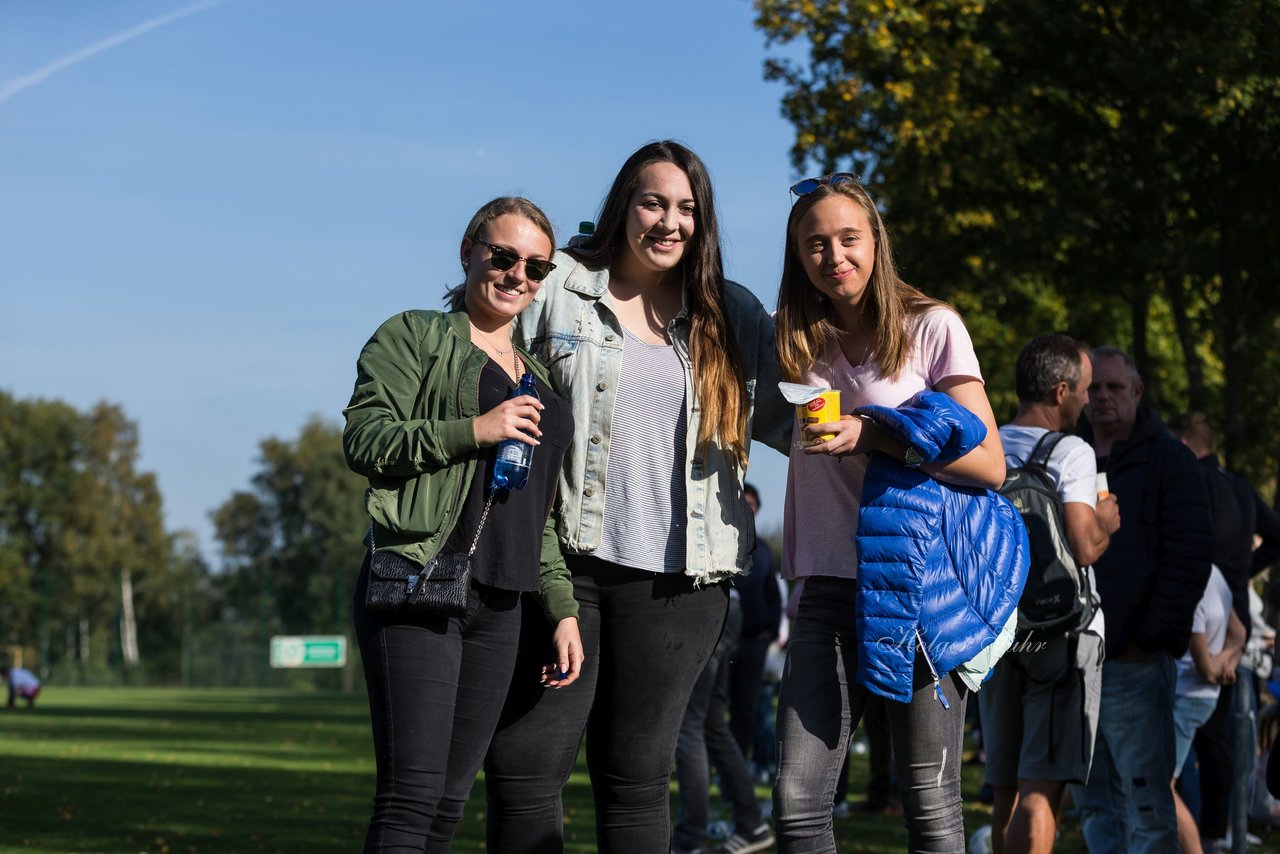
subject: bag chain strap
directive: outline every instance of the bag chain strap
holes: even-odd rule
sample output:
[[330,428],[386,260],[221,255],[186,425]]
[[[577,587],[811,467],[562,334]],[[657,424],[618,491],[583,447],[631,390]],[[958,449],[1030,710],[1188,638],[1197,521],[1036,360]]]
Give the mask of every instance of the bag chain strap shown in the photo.
[[[481,519],[474,537],[467,554],[468,558],[473,557],[496,495],[496,490],[490,492],[490,495],[486,502]],[[376,543],[374,537],[374,524],[372,516],[370,520],[369,537],[371,554],[375,554],[377,550]]]

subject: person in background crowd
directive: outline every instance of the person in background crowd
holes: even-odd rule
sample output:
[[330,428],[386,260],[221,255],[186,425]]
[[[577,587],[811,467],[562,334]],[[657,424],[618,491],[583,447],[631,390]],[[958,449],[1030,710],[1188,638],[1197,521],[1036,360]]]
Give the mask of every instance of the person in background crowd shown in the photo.
[[[1207,489],[1214,539],[1212,557],[1231,589],[1233,610],[1245,628],[1247,641],[1251,628],[1248,589],[1250,579],[1280,558],[1280,517],[1241,476],[1224,468],[1215,453],[1216,435],[1206,414],[1188,411],[1169,420],[1170,431],[1196,456]],[[1236,780],[1237,731],[1235,710],[1237,699],[1253,704],[1251,681],[1243,671],[1229,688],[1217,692],[1216,707],[1207,721],[1196,731],[1193,743],[1199,764],[1200,790],[1199,834],[1207,841],[1225,839],[1230,822],[1230,807]],[[1253,733],[1246,735],[1252,745]],[[1260,539],[1255,550],[1255,536]]]
[[[598,851],[637,854],[667,852],[670,841],[669,783],[677,734],[691,691],[716,646],[728,610],[729,580],[748,568],[753,537],[743,481],[751,438],[785,449],[790,410],[776,390],[777,369],[772,319],[748,289],[724,279],[712,183],[703,162],[685,146],[665,140],[644,146],[626,160],[607,195],[593,234],[555,255],[556,270],[520,318],[520,337],[549,367],[570,403],[578,429],[561,473],[558,500],[559,537],[573,576],[586,659],[579,682],[565,691],[545,692],[527,670],[519,670],[485,766],[489,852],[557,852],[563,849],[562,787],[571,775],[583,733],[594,800]],[[545,648],[547,628],[529,621],[521,650]]]
[[[769,645],[778,639],[782,613],[782,599],[776,562],[771,547],[757,533],[750,572],[735,581],[735,588],[739,593],[743,616],[742,628],[737,648],[730,660],[729,673],[730,725],[733,736],[744,757],[752,758],[752,746],[759,719],[760,695]],[[761,504],[758,490],[748,482],[744,487],[745,496],[754,517],[758,517]]]
[[1111,537],[1110,547],[1095,563],[1095,577],[1107,626],[1097,742],[1087,785],[1072,785],[1072,796],[1081,811],[1085,838],[1091,852],[1165,852],[1177,850],[1176,818],[1171,789],[1164,783],[1174,777],[1174,661],[1187,651],[1194,613],[1209,577],[1212,540],[1207,495],[1193,455],[1167,432],[1154,411],[1140,406],[1144,388],[1136,366],[1127,354],[1110,346],[1092,350],[1093,381],[1089,389],[1088,419],[1098,471],[1106,471],[1109,489],[1117,498],[1123,524]]
[[[996,666],[991,679],[978,694],[986,754],[986,775],[994,794],[992,848],[996,854],[1006,851],[1045,854],[1053,849],[1057,832],[1057,809],[1068,783],[1086,783],[1093,755],[1101,687],[1104,620],[1099,609],[1084,630],[1021,631],[1013,649]],[[1048,434],[1073,431],[1085,406],[1092,377],[1090,356],[1084,344],[1062,334],[1035,337],[1021,349],[1014,369],[1019,406],[1013,421],[999,428],[1008,466],[1024,466]],[[1065,435],[1035,459],[1045,464],[1062,504],[1068,545],[1078,567],[1091,567],[1106,550],[1121,521],[1115,496],[1097,497],[1096,461],[1091,447],[1077,436]]]
[[671,854],[700,854],[706,841],[709,815],[710,765],[719,771],[721,791],[732,805],[734,832],[716,851],[720,854],[748,854],[771,847],[776,840],[755,797],[754,783],[747,764],[730,731],[726,715],[729,663],[735,652],[743,621],[743,611],[736,588],[731,592],[729,609],[723,632],[715,650],[693,688],[680,729],[676,749],[676,772],[678,783],[680,814],[672,835]]
[[[481,206],[464,231],[459,253],[465,281],[446,295],[451,311],[407,311],[386,321],[361,350],[342,443],[349,468],[369,478],[367,505],[373,522],[354,600],[355,628],[368,689],[378,785],[364,851],[447,852],[494,730],[511,678],[521,633],[521,593],[541,593],[540,606],[527,609],[524,618],[546,626],[541,647],[530,651],[530,677],[541,685],[562,688],[577,679],[583,660],[571,583],[548,518],[561,461],[575,428],[569,407],[548,381],[546,370],[511,341],[511,326],[553,268],[554,234],[544,214],[526,198],[502,197]],[[472,576],[464,615],[377,610],[365,607],[374,547],[422,567],[439,554],[471,553]],[[490,489],[496,446],[508,438],[537,446],[524,489]],[[533,372],[540,397],[508,397],[525,372]]]
[[1245,628],[1232,608],[1232,592],[1220,570],[1213,565],[1207,587],[1195,611],[1188,651],[1177,663],[1177,684],[1174,708],[1175,750],[1174,802],[1177,815],[1179,844],[1183,853],[1216,849],[1216,837],[1205,837],[1198,828],[1194,817],[1177,792],[1177,781],[1190,750],[1194,736],[1210,717],[1216,707],[1221,686],[1234,684],[1245,641]]

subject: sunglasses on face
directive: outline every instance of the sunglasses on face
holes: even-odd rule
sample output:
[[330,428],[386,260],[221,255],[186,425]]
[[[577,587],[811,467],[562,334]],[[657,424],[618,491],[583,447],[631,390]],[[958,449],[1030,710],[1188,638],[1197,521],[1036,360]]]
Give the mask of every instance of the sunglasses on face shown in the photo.
[[557,266],[546,259],[538,259],[519,256],[509,249],[492,244],[474,237],[473,242],[488,248],[491,253],[490,263],[496,270],[505,271],[511,269],[517,262],[524,261],[527,279],[537,282],[543,281]]
[[845,172],[839,172],[820,177],[813,177],[804,179],[790,186],[790,192],[798,197],[810,194],[822,186],[836,187],[847,184],[860,184],[861,180],[859,176],[853,173]]

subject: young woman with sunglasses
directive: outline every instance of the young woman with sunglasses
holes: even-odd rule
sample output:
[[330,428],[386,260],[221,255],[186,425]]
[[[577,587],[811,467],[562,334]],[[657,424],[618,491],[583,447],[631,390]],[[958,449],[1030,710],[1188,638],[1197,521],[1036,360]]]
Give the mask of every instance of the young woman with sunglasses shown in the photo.
[[[465,281],[446,294],[450,312],[411,310],[391,318],[379,328],[360,353],[355,390],[345,413],[344,449],[350,468],[369,477],[370,546],[425,566],[436,555],[472,551],[472,578],[464,616],[372,610],[365,606],[371,559],[366,555],[355,594],[355,626],[368,690],[377,768],[377,790],[364,851],[447,851],[495,727],[516,660],[523,598],[539,602],[524,617],[546,625],[546,643],[530,655],[546,686],[563,687],[578,678],[582,658],[572,586],[548,518],[561,462],[573,431],[572,411],[550,383],[547,371],[511,340],[512,324],[553,269],[554,234],[543,212],[524,198],[503,197],[482,206],[469,223],[459,249]],[[496,445],[508,438],[536,446],[526,484],[520,489],[490,489]],[[533,372],[540,400],[528,395],[507,399],[524,372]]]
[[[716,644],[728,610],[728,580],[746,567],[754,535],[742,486],[759,387],[773,412],[756,422],[773,425],[771,442],[784,447],[791,413],[777,392],[772,320],[752,294],[724,278],[711,183],[702,161],[682,145],[670,141],[647,144],[625,161],[604,202],[595,233],[554,256],[557,268],[521,319],[521,335],[566,391],[578,428],[563,469],[558,499],[559,535],[573,578],[586,657],[578,683],[561,692],[545,693],[524,666],[519,669],[485,766],[489,852],[557,852],[563,850],[562,788],[570,776],[584,732],[595,807],[598,851],[634,854],[667,853],[670,842],[669,781],[678,729],[693,686]],[[546,645],[546,629],[527,620],[522,651]]]
[[[930,476],[952,484],[996,488],[1004,481],[1004,459],[969,334],[956,311],[905,283],[896,271],[887,231],[874,202],[855,176],[842,173],[800,182],[791,189],[798,197],[789,216],[777,316],[777,344],[783,375],[789,381],[840,390],[843,414],[865,405],[901,406],[924,389],[943,392],[981,420],[988,430],[981,444],[954,462],[919,466]],[[869,696],[868,689],[855,681],[860,626],[854,624],[859,559],[855,539],[867,454],[874,449],[912,466],[920,463],[903,443],[869,419],[846,414],[833,423],[794,427],[784,519],[788,574],[805,582],[791,631],[778,711],[779,767],[773,802],[781,852],[834,852],[831,800],[850,739]],[[964,851],[959,765],[963,731],[965,690],[962,683],[944,675],[935,693],[929,664],[916,649],[914,671],[902,674],[902,685],[911,702],[887,702],[911,851]]]

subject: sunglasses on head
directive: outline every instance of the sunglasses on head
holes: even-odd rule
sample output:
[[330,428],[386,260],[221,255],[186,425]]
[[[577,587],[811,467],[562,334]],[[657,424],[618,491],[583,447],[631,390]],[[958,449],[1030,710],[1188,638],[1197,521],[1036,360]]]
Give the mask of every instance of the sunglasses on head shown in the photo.
[[473,238],[474,243],[487,247],[491,251],[490,263],[496,270],[503,271],[511,269],[517,262],[524,261],[527,279],[537,282],[543,281],[557,266],[548,260],[531,258],[519,256],[509,249],[501,247],[477,238]]
[[822,186],[836,187],[847,184],[860,184],[861,180],[859,176],[853,173],[845,172],[839,172],[820,177],[813,177],[804,179],[790,186],[790,192],[798,197],[807,195],[812,193]]

